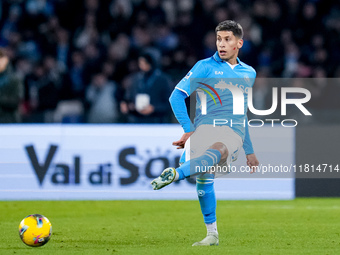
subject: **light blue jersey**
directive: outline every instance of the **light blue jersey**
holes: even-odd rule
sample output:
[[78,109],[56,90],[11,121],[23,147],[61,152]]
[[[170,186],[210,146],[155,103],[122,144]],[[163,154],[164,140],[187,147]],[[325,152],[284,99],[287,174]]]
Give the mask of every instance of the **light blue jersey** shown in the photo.
[[[253,86],[256,75],[255,70],[238,59],[238,64],[232,70],[231,66],[220,58],[217,51],[212,57],[199,61],[196,64],[182,80],[177,84],[176,88],[187,94],[187,97],[195,91],[197,91],[196,117],[194,123],[195,128],[203,124],[207,124],[214,125],[214,120],[219,119],[228,120],[227,126],[228,124],[244,140],[245,134],[246,118],[248,94],[248,88]],[[231,90],[235,89],[235,86],[240,91],[242,91],[244,101],[243,105],[244,109],[243,110],[244,114],[232,114],[235,108],[233,104],[233,96]],[[202,114],[202,100],[203,96],[206,100],[206,114]]]
[[[197,95],[196,112],[194,124],[194,129],[203,124],[213,125],[215,120],[215,123],[219,124],[216,120],[219,119],[228,121],[225,125],[230,126],[244,141],[244,148],[247,154],[254,153],[248,132],[247,113],[248,88],[252,87],[255,81],[256,73],[252,67],[242,62],[237,58],[238,64],[232,69],[229,63],[222,60],[216,52],[212,57],[199,61],[195,65],[189,72],[177,85],[174,92],[179,89],[187,97],[197,90]],[[170,98],[171,105],[175,115],[180,123],[183,127],[185,132],[193,129],[190,125],[190,119],[183,116],[183,107],[177,107],[177,100]],[[235,106],[233,98],[238,93],[243,98],[243,102],[239,97],[236,101],[243,104],[242,114],[234,114]],[[204,103],[206,106],[206,113],[204,113]],[[172,98],[176,98],[173,92]],[[239,106],[238,111],[241,111]]]

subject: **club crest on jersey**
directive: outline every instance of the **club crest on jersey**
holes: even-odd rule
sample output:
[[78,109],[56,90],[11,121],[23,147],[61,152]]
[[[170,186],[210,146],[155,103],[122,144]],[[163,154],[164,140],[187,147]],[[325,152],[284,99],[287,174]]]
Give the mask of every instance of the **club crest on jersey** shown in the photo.
[[214,87],[218,89],[221,89],[222,92],[229,87],[228,86],[228,85],[225,81],[221,80],[216,84],[215,85]]
[[245,73],[244,78],[245,82],[250,85],[251,83],[251,81],[248,75],[246,74]]
[[215,75],[223,75],[223,71],[215,71]]

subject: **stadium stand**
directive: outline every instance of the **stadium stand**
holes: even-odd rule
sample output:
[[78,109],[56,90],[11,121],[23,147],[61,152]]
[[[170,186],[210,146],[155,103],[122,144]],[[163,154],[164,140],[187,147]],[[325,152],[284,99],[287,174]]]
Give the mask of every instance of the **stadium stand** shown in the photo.
[[[274,1],[270,0],[161,0],[71,0],[3,0],[0,4],[0,46],[5,49],[16,74],[23,82],[25,89],[24,98],[20,107],[21,121],[25,123],[65,122],[89,122],[88,114],[91,110],[91,102],[86,97],[96,76],[101,75],[111,82],[112,99],[119,116],[106,118],[106,122],[127,122],[132,118],[127,118],[120,110],[120,103],[124,101],[130,75],[138,72],[138,56],[145,51],[151,52],[158,63],[158,67],[170,77],[173,86],[184,76],[197,60],[211,56],[215,50],[215,40],[214,29],[217,23],[226,19],[236,19],[244,28],[244,46],[241,51],[240,58],[257,69],[258,77],[292,77],[311,78],[340,77],[340,68],[337,64],[340,57],[340,5],[337,1],[301,0]],[[312,89],[327,103],[329,94],[323,85],[316,85]],[[61,116],[73,116],[76,111],[77,116],[69,118]],[[70,108],[70,114],[64,112]]]

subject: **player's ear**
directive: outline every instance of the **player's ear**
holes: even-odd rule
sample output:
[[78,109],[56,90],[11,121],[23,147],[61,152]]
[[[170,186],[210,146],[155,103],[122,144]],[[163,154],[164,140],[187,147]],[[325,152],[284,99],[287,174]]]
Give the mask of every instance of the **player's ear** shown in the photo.
[[238,39],[237,45],[238,49],[242,48],[243,44],[243,39]]

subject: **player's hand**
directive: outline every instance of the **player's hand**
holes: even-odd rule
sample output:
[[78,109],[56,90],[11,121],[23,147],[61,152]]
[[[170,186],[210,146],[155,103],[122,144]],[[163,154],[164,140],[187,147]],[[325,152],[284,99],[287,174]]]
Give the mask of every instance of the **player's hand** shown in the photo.
[[126,102],[122,101],[120,104],[120,110],[123,114],[127,114],[129,111],[128,104]]
[[177,146],[178,146],[177,149],[183,149],[185,144],[185,143],[192,134],[194,132],[187,132],[189,133],[184,133],[180,139],[180,140],[173,142],[172,145]]
[[250,173],[254,173],[256,171],[257,167],[259,164],[259,162],[255,154],[248,154],[247,156],[246,154],[247,161],[247,165],[252,169]]
[[144,110],[138,111],[138,112],[143,115],[149,115],[154,112],[154,106],[153,106],[149,104],[149,105],[144,108],[142,109]]

